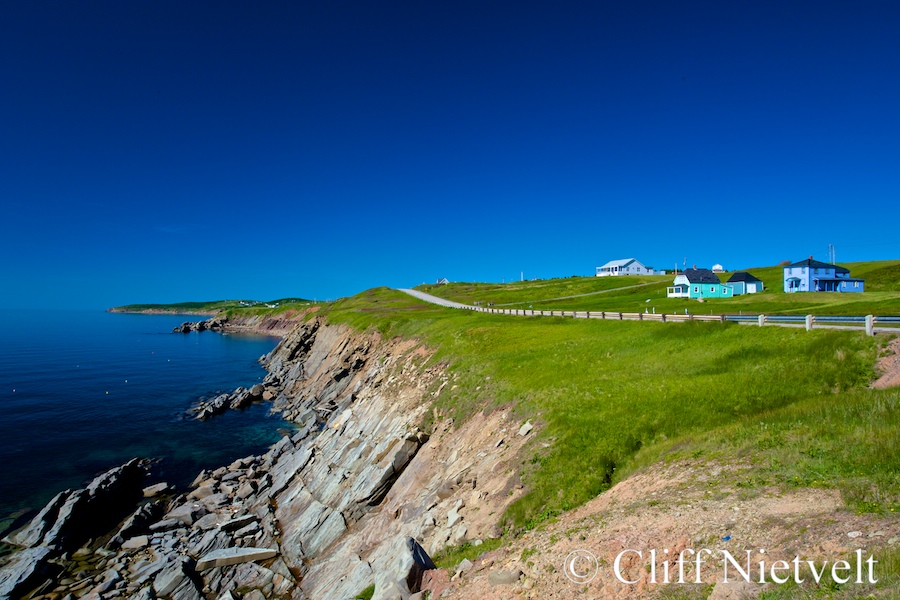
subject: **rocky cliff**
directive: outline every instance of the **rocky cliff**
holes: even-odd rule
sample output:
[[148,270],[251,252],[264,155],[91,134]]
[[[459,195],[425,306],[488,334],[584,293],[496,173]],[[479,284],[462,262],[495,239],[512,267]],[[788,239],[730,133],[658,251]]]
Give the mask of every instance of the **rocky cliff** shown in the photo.
[[194,322],[185,322],[175,328],[174,332],[188,333],[192,332],[212,331],[224,333],[247,333],[283,337],[287,335],[310,314],[318,311],[318,305],[303,311],[297,311],[291,310],[276,314],[256,315],[238,315],[230,317],[224,313],[217,314],[208,319]]
[[[48,556],[37,551],[28,536],[10,538],[35,567],[29,574],[9,574],[10,564],[0,571],[0,581],[10,582],[0,594],[14,598],[28,593],[45,578],[35,594],[54,599],[132,597],[189,599],[226,597],[315,599],[350,598],[374,583],[376,598],[406,598],[416,587],[424,559],[421,547],[434,554],[445,546],[499,535],[496,520],[519,493],[510,462],[526,439],[504,411],[475,416],[460,426],[439,418],[429,432],[420,429],[435,394],[454,379],[444,365],[436,364],[428,351],[413,341],[389,340],[315,319],[296,324],[264,361],[269,372],[264,384],[276,410],[297,427],[262,456],[251,456],[197,477],[190,491],[173,495],[162,485],[146,491],[148,498],[112,535],[99,535],[71,554],[54,559],[60,569],[46,569]],[[39,514],[28,529],[46,529]],[[263,327],[278,324],[260,322],[243,326]]]

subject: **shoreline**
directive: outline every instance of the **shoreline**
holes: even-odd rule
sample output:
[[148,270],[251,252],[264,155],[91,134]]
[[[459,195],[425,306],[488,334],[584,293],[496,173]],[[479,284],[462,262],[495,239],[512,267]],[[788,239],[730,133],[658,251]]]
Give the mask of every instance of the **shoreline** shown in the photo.
[[149,309],[135,310],[131,310],[114,307],[104,310],[108,313],[125,314],[163,315],[182,315],[205,316],[213,316],[217,315],[222,311],[203,311],[181,310]]
[[[296,323],[293,315],[291,332],[261,360],[269,373],[262,387],[271,394],[270,409],[298,428],[264,451],[200,473],[186,490],[128,480],[117,484],[124,465],[96,477],[85,489],[61,492],[24,528],[7,537],[19,548],[0,570],[0,597],[59,598],[125,598],[191,600],[226,596],[234,590],[264,598],[352,597],[372,585],[385,591],[422,569],[419,559],[424,556],[426,568],[435,568],[428,556],[449,544],[501,535],[490,515],[502,512],[516,496],[507,460],[518,451],[525,438],[508,439],[500,453],[494,451],[497,433],[521,425],[507,422],[507,412],[490,415],[489,420],[457,430],[444,420],[430,432],[420,430],[432,389],[450,382],[443,366],[421,364],[428,353],[409,340],[384,340],[377,332],[360,332],[316,318]],[[128,518],[103,530],[86,515],[101,512],[100,507],[115,507],[115,516]],[[456,514],[471,498],[476,480],[479,511]],[[242,321],[241,326],[271,332],[273,320]],[[424,493],[431,499],[419,508],[410,510],[409,499]],[[478,436],[478,443],[465,446],[460,440]]]

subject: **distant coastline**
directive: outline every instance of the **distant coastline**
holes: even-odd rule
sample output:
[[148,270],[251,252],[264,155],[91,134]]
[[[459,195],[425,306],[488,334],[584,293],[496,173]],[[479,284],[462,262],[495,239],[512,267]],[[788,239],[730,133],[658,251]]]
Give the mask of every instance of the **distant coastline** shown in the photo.
[[146,314],[190,315],[214,316],[234,310],[243,311],[249,309],[256,314],[274,309],[285,310],[293,308],[302,310],[314,303],[302,298],[282,298],[270,301],[248,300],[232,300],[192,301],[166,304],[158,303],[138,303],[112,307],[105,311],[111,313]]
[[106,310],[109,313],[132,314],[154,314],[177,315],[186,315],[213,316],[219,314],[220,310],[190,310],[170,308],[153,308],[139,309],[131,308],[127,307],[113,307]]

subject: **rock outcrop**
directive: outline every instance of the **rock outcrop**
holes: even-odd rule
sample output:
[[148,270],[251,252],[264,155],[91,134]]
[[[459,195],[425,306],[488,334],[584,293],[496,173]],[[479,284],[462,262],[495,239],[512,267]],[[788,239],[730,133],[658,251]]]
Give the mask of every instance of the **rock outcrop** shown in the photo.
[[208,331],[223,332],[229,319],[224,315],[217,315],[208,319],[195,322],[185,322],[173,329],[173,333],[184,333]]
[[146,464],[142,460],[134,459],[123,465],[112,469],[96,477],[86,488],[73,491],[69,490],[56,495],[24,528],[4,538],[5,543],[23,548],[22,552],[15,554],[10,562],[0,570],[0,597],[15,597],[28,589],[29,585],[56,568],[49,561],[73,550],[89,539],[107,532],[126,515],[142,495],[141,483],[145,475]]

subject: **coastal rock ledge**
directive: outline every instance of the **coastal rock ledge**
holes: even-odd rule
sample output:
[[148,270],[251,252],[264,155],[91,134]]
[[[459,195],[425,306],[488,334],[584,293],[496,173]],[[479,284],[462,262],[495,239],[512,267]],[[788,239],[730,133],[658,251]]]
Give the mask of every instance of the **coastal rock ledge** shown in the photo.
[[[171,492],[165,485],[144,499],[140,463],[133,461],[95,479],[86,489],[59,494],[24,528],[6,540],[21,547],[0,570],[0,598],[32,597],[53,600],[132,598],[170,598],[174,600],[288,598],[292,600],[352,598],[374,584],[376,600],[405,600],[417,592],[424,575],[435,566],[429,557],[444,547],[499,536],[496,519],[522,492],[514,479],[516,454],[533,436],[515,436],[520,427],[501,409],[458,426],[434,413],[430,401],[454,379],[418,342],[383,338],[377,333],[362,333],[315,318],[295,325],[263,362],[269,373],[261,387],[277,412],[297,427],[262,455],[245,457],[218,469],[201,472],[187,491]],[[83,528],[85,510],[97,510],[106,505],[105,517],[89,530]],[[112,510],[111,501],[113,487],[120,490]],[[435,424],[424,432],[419,425],[430,421]]]

